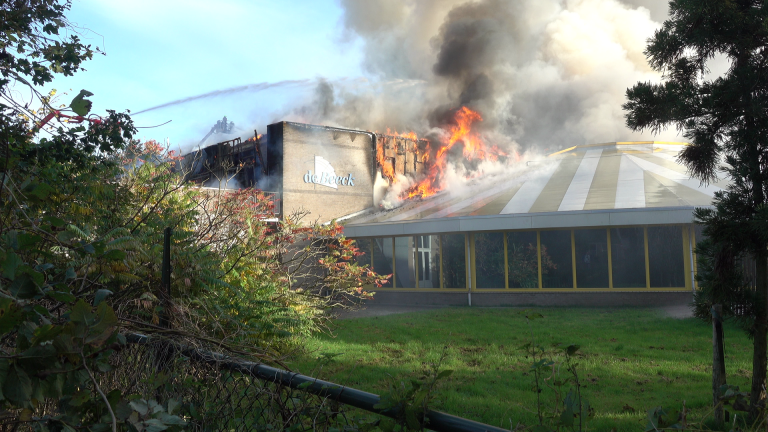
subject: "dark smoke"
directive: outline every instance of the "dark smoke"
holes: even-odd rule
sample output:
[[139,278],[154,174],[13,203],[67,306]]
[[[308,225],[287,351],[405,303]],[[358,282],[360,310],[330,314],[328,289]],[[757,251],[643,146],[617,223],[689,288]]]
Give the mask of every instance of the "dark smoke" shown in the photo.
[[275,121],[284,120],[295,121],[312,124],[317,124],[364,129],[370,128],[366,123],[369,113],[368,107],[372,102],[372,96],[366,93],[359,94],[346,91],[343,86],[337,86],[321,77],[317,82],[311,100],[288,112],[279,114]]
[[[357,115],[356,121],[380,129],[387,127],[423,133],[445,124],[456,109],[467,106],[483,114],[482,129],[494,144],[521,149],[551,150],[583,143],[638,139],[675,139],[674,130],[665,136],[641,136],[626,129],[621,108],[626,88],[638,81],[658,81],[660,77],[648,67],[643,51],[647,40],[666,15],[666,0],[479,0],[470,2],[462,0],[340,0],[345,12],[343,23],[350,37],[361,37],[365,47],[365,64],[369,72],[385,79],[420,79],[426,81],[418,97],[376,97],[371,102],[375,108],[367,119]],[[354,101],[353,96],[333,101],[332,118],[344,122],[344,101]]]

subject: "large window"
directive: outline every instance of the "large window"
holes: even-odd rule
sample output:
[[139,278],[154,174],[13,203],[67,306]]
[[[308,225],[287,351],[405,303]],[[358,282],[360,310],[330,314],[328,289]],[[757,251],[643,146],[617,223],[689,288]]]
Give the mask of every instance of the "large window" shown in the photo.
[[607,243],[607,233],[606,229],[585,229],[583,230],[575,230],[574,233],[576,260],[576,276],[578,288],[609,288],[609,277]]
[[439,279],[440,275],[440,257],[439,236],[433,235],[415,236],[416,248],[416,253],[418,280],[418,288],[440,288],[440,283]]
[[493,232],[491,233],[478,233],[474,235],[475,243],[475,258],[476,278],[477,288],[505,288],[504,253],[504,233],[500,232]]
[[361,254],[355,258],[357,263],[362,266],[367,265],[371,265],[372,251],[372,240],[368,238],[364,238],[360,239],[355,239],[356,246]]
[[573,283],[571,237],[571,232],[564,230],[559,230],[555,231],[540,231],[541,253],[542,277],[542,288],[573,288]]
[[450,234],[440,236],[442,247],[443,283],[443,288],[466,288],[466,247],[464,234]]
[[507,239],[508,274],[509,284],[509,288],[538,288],[538,267],[537,236],[535,231],[525,231],[521,232],[507,232]]
[[416,276],[414,237],[395,237],[395,288],[415,288],[416,284],[415,280]]
[[694,224],[695,242],[698,243],[703,241],[707,238],[706,237],[703,232],[704,228],[704,225],[700,224]]
[[684,255],[682,227],[678,226],[664,226],[660,227],[647,227],[650,285],[652,287],[685,287]]
[[612,277],[614,288],[646,288],[645,258],[644,239],[643,227],[632,227],[630,228],[614,228],[610,230],[611,240]]
[[[622,228],[556,229],[533,231],[479,232],[472,234],[448,234],[356,239],[358,247],[363,254],[355,258],[360,265],[370,265],[378,274],[394,276],[382,287],[393,288],[429,288],[466,289],[469,283],[467,277],[471,275],[474,281],[472,289],[560,289],[604,289],[609,288],[628,289],[657,288],[678,289],[686,286],[688,275],[685,270],[690,258],[686,255],[687,245],[683,241],[687,227],[678,225]],[[473,252],[472,273],[468,273],[467,264],[470,247]],[[474,243],[466,244],[467,238]],[[700,231],[697,239],[702,240]]]
[[[393,274],[393,240],[390,236],[383,238],[377,238],[373,239],[373,267],[375,272],[381,275],[386,275]],[[391,278],[381,286],[384,287],[392,287],[392,278]]]

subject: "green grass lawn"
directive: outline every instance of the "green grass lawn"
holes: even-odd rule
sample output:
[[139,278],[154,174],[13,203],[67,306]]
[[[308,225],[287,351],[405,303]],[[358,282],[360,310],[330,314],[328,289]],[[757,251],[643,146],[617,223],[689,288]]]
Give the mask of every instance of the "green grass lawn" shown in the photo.
[[[531,339],[529,329],[518,309],[490,308],[447,308],[428,311],[379,317],[338,320],[333,336],[321,335],[307,342],[308,353],[294,360],[290,366],[300,372],[359,389],[379,394],[386,390],[392,376],[398,380],[417,376],[426,362],[435,361],[446,345],[449,353],[442,368],[455,370],[453,374],[440,385],[434,409],[505,428],[521,423],[535,424],[535,394],[532,388],[533,376],[527,372],[531,362],[519,348]],[[579,369],[585,383],[583,393],[595,409],[596,415],[589,430],[643,431],[647,410],[658,405],[679,410],[684,400],[694,419],[703,415],[711,405],[711,326],[697,320],[664,318],[659,311],[648,309],[594,309],[534,308],[545,317],[531,323],[537,343],[549,345],[556,343],[580,345],[583,356],[579,361]],[[751,372],[751,342],[739,328],[725,325],[725,339],[728,382],[748,391]],[[342,353],[329,364],[318,370],[318,358],[323,353]],[[551,406],[552,390],[544,389],[544,398]]]

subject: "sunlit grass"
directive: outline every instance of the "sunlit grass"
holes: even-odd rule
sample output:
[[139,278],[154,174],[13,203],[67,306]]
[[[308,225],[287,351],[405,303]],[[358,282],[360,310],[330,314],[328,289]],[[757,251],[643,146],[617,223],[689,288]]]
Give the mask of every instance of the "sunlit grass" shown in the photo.
[[[318,336],[307,343],[309,353],[291,363],[295,370],[359,389],[379,394],[386,389],[391,378],[402,379],[417,376],[427,362],[434,361],[447,346],[448,356],[443,368],[455,371],[441,386],[433,408],[460,416],[507,428],[520,422],[531,425],[536,421],[535,395],[528,369],[531,362],[519,348],[531,339],[530,330],[518,309],[448,308],[413,313],[338,321],[334,336]],[[711,326],[698,320],[664,318],[659,311],[648,309],[537,309],[545,318],[531,323],[536,342],[550,346],[557,343],[580,345],[583,356],[579,361],[580,374],[585,384],[584,393],[597,412],[588,429],[627,431],[643,430],[647,410],[659,405],[679,409],[685,400],[693,418],[700,417],[709,410],[711,403]],[[748,389],[751,364],[751,343],[740,329],[725,325],[728,382]],[[318,370],[318,357],[323,353],[341,353],[329,364]],[[551,407],[552,391],[546,388],[543,393],[546,403]]]

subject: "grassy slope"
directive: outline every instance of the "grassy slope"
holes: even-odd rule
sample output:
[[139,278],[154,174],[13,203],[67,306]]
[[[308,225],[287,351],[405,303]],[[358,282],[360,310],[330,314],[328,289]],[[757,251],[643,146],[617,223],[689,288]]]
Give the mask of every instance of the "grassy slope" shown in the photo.
[[[296,360],[291,366],[301,372],[378,394],[386,389],[389,377],[403,378],[417,375],[425,362],[436,360],[444,346],[448,346],[448,359],[442,368],[454,370],[454,374],[441,385],[438,399],[432,408],[494,425],[509,427],[510,422],[535,423],[535,393],[531,390],[532,376],[527,374],[530,362],[518,348],[531,338],[524,318],[513,309],[452,308],[380,317],[339,320],[334,337],[320,336],[308,342],[309,354]],[[693,409],[692,417],[700,417],[711,403],[711,326],[693,319],[680,320],[662,317],[658,311],[643,309],[537,309],[546,318],[532,322],[533,333],[538,343],[580,344],[585,357],[580,360],[580,371],[586,382],[584,393],[596,410],[596,418],[588,428],[592,430],[642,430],[646,410],[658,405],[679,409],[685,399],[686,406]],[[725,326],[728,382],[748,390],[751,365],[751,343],[742,331],[732,326]],[[332,363],[318,371],[317,355],[328,352],[341,353]],[[545,399],[551,398],[552,392],[547,389],[543,392]],[[635,409],[635,414],[626,409],[625,405]]]

